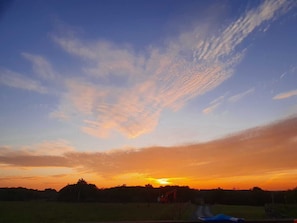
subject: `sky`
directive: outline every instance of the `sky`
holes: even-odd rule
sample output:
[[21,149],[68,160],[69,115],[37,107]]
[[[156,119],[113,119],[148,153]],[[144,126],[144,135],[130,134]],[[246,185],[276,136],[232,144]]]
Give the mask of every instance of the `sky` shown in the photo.
[[247,189],[257,186],[269,190],[294,189],[297,185],[297,134],[297,1],[267,1],[205,0],[198,1],[158,0],[87,0],[27,0],[1,0],[0,8],[0,187],[16,187],[20,186],[37,189],[52,188],[57,190],[82,178],[100,188],[122,185],[187,185],[193,188],[206,188]]

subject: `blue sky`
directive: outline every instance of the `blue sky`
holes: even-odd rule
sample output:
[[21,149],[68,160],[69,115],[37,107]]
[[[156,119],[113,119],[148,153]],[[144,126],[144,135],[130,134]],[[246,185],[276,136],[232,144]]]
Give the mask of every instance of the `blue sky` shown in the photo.
[[23,1],[17,0],[2,2],[0,21],[0,147],[15,151],[33,151],[39,154],[62,154],[66,152],[105,152],[130,148],[143,148],[151,146],[173,146],[210,141],[254,127],[265,125],[296,114],[297,110],[297,6],[295,1],[129,1],[84,1],[80,0],[66,1]]

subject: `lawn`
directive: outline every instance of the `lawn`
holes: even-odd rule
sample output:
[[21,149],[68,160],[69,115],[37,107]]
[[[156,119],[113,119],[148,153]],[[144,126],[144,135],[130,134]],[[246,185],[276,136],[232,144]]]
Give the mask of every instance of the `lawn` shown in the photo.
[[[221,213],[232,216],[240,218],[249,219],[259,219],[259,220],[268,218],[265,212],[265,208],[262,206],[250,206],[228,205],[213,205],[211,209],[213,214],[217,214]],[[277,214],[278,213],[277,217],[280,218],[297,218],[297,205],[293,205],[275,204],[276,205],[272,205]]]
[[[169,220],[192,220],[194,213],[198,207],[189,203],[162,204],[154,203],[149,204],[145,203],[73,203],[51,202],[0,202],[0,222],[19,223],[50,223],[87,222],[129,221]],[[241,218],[249,219],[259,219],[259,220],[267,218],[264,207],[258,206],[217,205],[212,205],[211,210],[214,215],[222,213],[228,215]],[[297,205],[278,205],[274,207],[287,218],[297,218]]]
[[28,222],[32,223],[36,222],[41,223],[47,223],[54,222],[61,223],[72,222],[121,221],[154,220],[190,220],[197,206],[188,203],[166,204],[148,204],[144,203],[138,204],[131,203],[123,204],[83,203],[69,203],[47,202],[0,202],[0,222],[20,223],[19,222],[25,223]]
[[220,214],[220,213],[236,217],[240,218],[249,219],[265,219],[266,217],[265,211],[264,207],[260,206],[249,206],[231,205],[215,205],[211,208],[213,215]]

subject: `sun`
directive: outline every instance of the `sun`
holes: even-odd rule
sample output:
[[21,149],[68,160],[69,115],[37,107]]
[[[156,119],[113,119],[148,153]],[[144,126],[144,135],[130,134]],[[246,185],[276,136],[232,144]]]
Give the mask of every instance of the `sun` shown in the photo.
[[168,178],[158,178],[160,179],[156,179],[157,183],[161,185],[168,185],[172,183],[170,183]]

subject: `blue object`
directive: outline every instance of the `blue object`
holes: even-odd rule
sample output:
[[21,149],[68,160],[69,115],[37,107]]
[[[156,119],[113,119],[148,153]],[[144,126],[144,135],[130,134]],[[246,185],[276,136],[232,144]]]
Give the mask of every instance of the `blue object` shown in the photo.
[[199,219],[204,222],[235,222],[240,223],[244,222],[244,219],[240,218],[233,217],[222,214],[220,214],[210,217],[200,217]]

